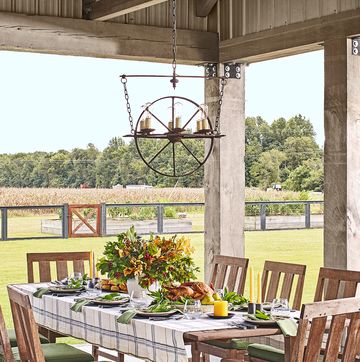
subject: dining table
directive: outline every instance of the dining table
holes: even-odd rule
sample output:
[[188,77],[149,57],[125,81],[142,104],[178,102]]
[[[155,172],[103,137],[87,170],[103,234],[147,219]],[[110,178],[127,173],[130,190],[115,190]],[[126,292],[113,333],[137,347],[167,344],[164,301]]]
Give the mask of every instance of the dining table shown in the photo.
[[230,321],[242,322],[245,312],[236,312],[232,319],[212,319],[206,314],[196,319],[176,319],[172,318],[157,320],[152,320],[148,318],[133,318],[129,324],[120,324],[117,320],[121,313],[119,306],[104,308],[90,305],[84,306],[80,312],[74,312],[71,308],[80,296],[67,295],[63,296],[59,295],[46,294],[39,298],[32,295],[39,287],[48,287],[48,284],[39,283],[37,284],[17,284],[12,286],[29,296],[36,322],[41,326],[55,332],[81,339],[91,344],[117,351],[124,354],[134,356],[148,361],[175,362],[183,362],[188,361],[190,351],[187,347],[190,343],[193,356],[193,360],[197,361],[199,357],[196,348],[196,343],[216,339],[258,337],[265,337],[281,334],[281,330],[277,326],[267,327],[259,327],[252,329],[244,329],[236,328]]

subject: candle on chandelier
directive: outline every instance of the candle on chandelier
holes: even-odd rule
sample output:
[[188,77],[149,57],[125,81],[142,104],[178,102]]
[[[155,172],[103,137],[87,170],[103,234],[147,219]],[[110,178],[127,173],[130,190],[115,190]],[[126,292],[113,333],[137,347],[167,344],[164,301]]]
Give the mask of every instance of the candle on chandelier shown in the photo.
[[196,128],[197,132],[201,130],[202,128],[202,120],[197,120],[197,127]]
[[173,129],[173,123],[174,122],[170,121],[168,123],[168,129],[171,130]]
[[151,117],[147,116],[145,119],[144,123],[145,129],[150,129],[151,127]]
[[208,129],[208,123],[206,118],[205,118],[201,120],[202,124],[202,129],[206,129],[204,130]]
[[140,120],[140,130],[143,130],[145,127],[145,120]]
[[175,119],[175,128],[181,128],[181,117],[179,116],[178,115]]

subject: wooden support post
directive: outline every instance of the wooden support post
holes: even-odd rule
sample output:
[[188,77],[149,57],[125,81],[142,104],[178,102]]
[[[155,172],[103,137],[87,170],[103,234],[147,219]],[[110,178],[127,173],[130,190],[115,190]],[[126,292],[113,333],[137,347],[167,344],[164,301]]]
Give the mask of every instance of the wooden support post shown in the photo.
[[359,201],[360,197],[360,102],[360,57],[351,55],[351,40],[342,38],[325,41],[325,97],[324,101],[325,109],[325,158],[324,237],[324,266],[338,268],[360,270],[360,213]]
[[[237,256],[244,256],[244,230],[245,196],[245,167],[244,163],[245,143],[245,76],[244,67],[242,67],[241,80],[233,79],[227,81],[223,99],[220,124],[221,132],[227,136],[219,140],[215,140],[215,145],[212,153],[205,166],[205,178],[204,182],[205,192],[205,280],[209,279],[214,254]],[[209,107],[210,118],[215,121],[219,97],[219,80],[205,80],[205,100]]]

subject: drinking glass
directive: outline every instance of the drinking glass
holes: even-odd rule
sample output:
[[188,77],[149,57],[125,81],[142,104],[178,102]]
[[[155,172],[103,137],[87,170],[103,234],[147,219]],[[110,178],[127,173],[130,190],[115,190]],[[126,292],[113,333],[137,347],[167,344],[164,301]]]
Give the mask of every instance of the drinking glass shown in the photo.
[[184,308],[184,315],[186,319],[196,319],[200,318],[202,314],[201,303],[199,300],[195,300],[194,303],[189,303],[188,299],[185,303]]
[[150,303],[149,298],[144,290],[140,292],[140,297],[136,298],[134,298],[134,291],[132,291],[129,297],[129,305],[131,308],[138,309],[143,309],[147,307]]
[[290,317],[290,312],[289,303],[287,299],[283,298],[277,298],[272,301],[270,313],[271,317],[275,319],[288,318]]
[[74,272],[70,274],[70,279],[77,280],[83,279],[82,278],[82,273],[80,272]]
[[89,295],[91,297],[96,297],[100,295],[101,294],[101,290],[100,289],[95,287],[96,283],[96,279],[87,279],[86,282],[86,289],[87,295]]

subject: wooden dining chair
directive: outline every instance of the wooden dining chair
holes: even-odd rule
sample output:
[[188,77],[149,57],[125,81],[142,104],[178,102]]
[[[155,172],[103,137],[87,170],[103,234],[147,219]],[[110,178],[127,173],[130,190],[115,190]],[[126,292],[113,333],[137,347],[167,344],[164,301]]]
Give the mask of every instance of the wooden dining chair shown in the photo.
[[[262,302],[272,302],[273,299],[278,298],[285,298],[289,300],[289,304],[292,298],[292,308],[298,310],[300,309],[306,270],[306,265],[273,261],[265,261],[262,276]],[[292,295],[295,277],[298,277],[293,297]]]
[[[80,252],[55,252],[33,253],[27,253],[27,267],[28,283],[35,283],[34,264],[38,263],[39,271],[39,282],[49,282],[55,279],[61,280],[69,276],[68,266],[68,262],[72,262],[74,272],[79,272],[83,274],[85,273],[85,263],[88,263],[88,268],[90,268],[91,251],[84,251]],[[51,264],[53,261],[56,265],[56,278],[52,277],[51,272]]]
[[215,289],[222,289],[226,286],[229,291],[234,291],[239,294],[243,295],[245,286],[245,283],[249,259],[245,258],[236,257],[220,255],[215,255],[213,261],[213,269],[210,281],[213,285]]
[[15,362],[15,361],[7,329],[6,330],[5,320],[2,312],[1,305],[0,308],[0,360],[2,360],[8,362]]
[[41,344],[39,339],[38,328],[33,313],[28,295],[11,286],[8,286],[8,292],[15,330],[18,344],[17,348],[12,349],[16,360],[36,362],[45,362],[45,360],[55,362],[77,361],[82,362],[89,362],[93,361],[93,356],[76,348],[66,344],[60,343]]
[[[91,251],[84,251],[80,252],[55,252],[33,253],[27,253],[27,267],[28,283],[35,283],[35,265],[38,264],[39,277],[38,282],[49,282],[55,279],[57,280],[61,280],[69,276],[68,262],[72,263],[73,272],[79,272],[83,274],[85,273],[85,264],[88,264],[88,268],[90,268]],[[40,326],[39,330],[40,334],[46,337],[51,343],[55,343],[57,337],[63,337],[63,335],[54,332]],[[51,275],[52,269],[51,264],[55,262],[56,270],[56,277]]]
[[314,298],[314,302],[319,301],[336,299],[352,297],[356,296],[357,289],[360,282],[360,271],[355,271],[338,269],[321,267],[319,271],[318,279]]
[[[91,251],[85,251],[83,252],[60,252],[38,253],[28,253],[27,257],[28,283],[34,283],[35,280],[34,275],[34,264],[38,263],[39,269],[39,276],[40,282],[48,282],[53,280],[51,273],[51,262],[56,262],[56,279],[59,280],[66,278],[69,274],[68,267],[68,262],[72,262],[74,272],[79,272],[84,274],[86,269],[84,265],[88,262],[90,267]],[[118,362],[123,362],[125,356],[119,352],[116,357],[107,352],[102,350],[98,346],[92,345],[92,352],[96,362],[100,356]],[[54,332],[42,327],[38,330],[49,339],[53,343],[55,342],[57,337],[63,337],[63,335]]]
[[[265,261],[262,276],[262,300],[266,302],[270,302],[277,297],[285,298],[289,300],[294,293],[293,299],[292,308],[296,309],[300,309],[306,270],[306,265],[271,261]],[[244,361],[247,353],[246,349],[251,340],[247,339],[240,341],[227,340],[215,340],[197,344],[194,349],[198,354],[202,354],[207,361],[207,355],[211,355],[216,356],[225,360],[232,360]],[[269,341],[274,340],[278,345],[278,336],[269,337]],[[294,281],[297,276],[297,282]]]
[[[296,361],[307,362],[318,361],[321,353],[323,356],[323,361],[330,362],[342,361],[343,362],[353,362],[357,360],[357,347],[360,343],[360,298],[344,298],[346,299],[331,300],[306,304],[302,308],[296,336],[285,337],[285,351],[260,344],[253,344],[248,347],[249,360],[253,362],[275,361],[298,362]],[[328,336],[326,345],[324,347],[322,340],[328,328]],[[341,342],[345,339],[344,347],[342,349]]]

